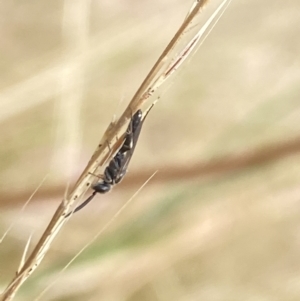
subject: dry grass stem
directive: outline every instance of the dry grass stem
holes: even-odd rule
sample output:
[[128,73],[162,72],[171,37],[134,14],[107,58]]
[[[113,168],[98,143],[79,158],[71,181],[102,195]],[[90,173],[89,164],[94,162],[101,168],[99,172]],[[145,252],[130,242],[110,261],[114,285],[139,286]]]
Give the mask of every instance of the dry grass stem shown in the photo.
[[[68,196],[60,204],[44,233],[31,254],[25,262],[22,261],[22,268],[16,274],[16,275],[4,292],[1,299],[2,301],[11,300],[14,296],[19,288],[40,264],[54,239],[66,220],[65,217],[70,210],[73,203],[79,200],[89,188],[95,179],[94,175],[99,167],[102,166],[105,160],[109,159],[118,148],[122,140],[116,138],[133,112],[140,108],[153,94],[178,68],[187,58],[195,48],[200,39],[210,25],[218,20],[217,16],[229,1],[224,0],[217,10],[204,26],[185,46],[181,46],[183,50],[174,55],[175,47],[178,46],[183,36],[189,29],[198,14],[201,10],[210,0],[194,1],[192,8],[184,21],[143,82],[133,97],[125,111],[116,123],[111,123],[105,132],[97,148],[84,171]],[[112,152],[108,152],[107,144],[111,145]],[[77,256],[81,253],[80,251]]]

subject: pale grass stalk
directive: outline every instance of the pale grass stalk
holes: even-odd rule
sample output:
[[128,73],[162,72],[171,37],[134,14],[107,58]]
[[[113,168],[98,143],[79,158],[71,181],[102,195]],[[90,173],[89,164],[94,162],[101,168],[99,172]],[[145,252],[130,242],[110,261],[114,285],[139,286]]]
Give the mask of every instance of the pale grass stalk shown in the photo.
[[19,273],[22,268],[23,267],[26,260],[26,258],[30,244],[32,236],[32,234],[31,234],[26,243],[22,256],[17,272]]
[[33,192],[25,203],[22,207],[16,219],[13,221],[5,232],[0,239],[0,244],[1,244],[7,235],[13,228],[16,224],[18,222],[22,219],[22,213],[23,213],[30,202],[41,186],[42,186],[46,179],[48,175],[46,175],[42,180],[41,182]]
[[[56,138],[52,160],[53,169],[59,171],[60,177],[63,182],[70,179],[75,173],[74,169],[78,164],[82,138],[81,131],[81,116],[85,82],[85,70],[86,62],[83,55],[76,59],[75,55],[64,68],[60,76],[60,85],[61,95],[57,98],[55,108],[56,106],[55,114]],[[85,53],[89,46],[89,29],[90,1],[82,0],[74,2],[73,0],[64,0],[64,11],[62,24],[62,35],[64,39],[64,56],[67,60],[71,48],[74,53]]]
[[[116,137],[132,114],[143,105],[160,85],[172,74],[172,69],[176,70],[179,66],[179,62],[184,59],[184,61],[194,48],[199,39],[194,37],[190,43],[188,43],[178,55],[174,55],[171,65],[168,65],[168,61],[172,58],[172,54],[174,49],[178,44],[182,37],[187,31],[199,12],[209,0],[195,1],[191,10],[175,35],[149,73],[135,94],[124,112],[117,122],[109,125],[102,138],[98,147],[94,153],[87,166],[81,175],[70,194],[62,201],[41,238],[20,271],[16,275],[3,294],[1,300],[11,300],[14,296],[19,288],[38,266],[41,262],[55,237],[66,220],[65,215],[69,212],[70,208],[75,201],[79,200],[91,185],[98,167],[102,165],[105,159],[109,159],[107,155],[107,144],[112,144],[113,153],[117,148],[120,143],[120,138],[118,142]],[[224,0],[223,5],[228,1]]]

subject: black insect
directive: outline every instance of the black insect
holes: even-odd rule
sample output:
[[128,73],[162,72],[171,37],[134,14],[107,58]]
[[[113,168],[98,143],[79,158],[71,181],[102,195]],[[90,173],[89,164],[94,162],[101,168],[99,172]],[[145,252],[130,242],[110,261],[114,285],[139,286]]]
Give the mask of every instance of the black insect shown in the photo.
[[91,187],[94,191],[91,196],[87,198],[84,202],[77,207],[71,212],[66,215],[67,218],[71,213],[75,213],[87,205],[94,197],[98,193],[104,194],[111,190],[113,185],[117,184],[122,180],[126,173],[135,148],[141,131],[142,126],[146,116],[142,120],[142,111],[138,110],[132,117],[126,132],[125,138],[123,143],[121,147],[105,169],[104,174],[101,181],[100,181]]
[[142,125],[142,111],[138,110],[132,117],[126,132],[125,139],[123,144],[117,153],[106,168],[104,172],[104,176],[102,181],[94,185],[93,188],[96,192],[101,193],[105,193],[111,190],[112,186],[120,182],[126,174],[128,166],[134,151],[141,129]]

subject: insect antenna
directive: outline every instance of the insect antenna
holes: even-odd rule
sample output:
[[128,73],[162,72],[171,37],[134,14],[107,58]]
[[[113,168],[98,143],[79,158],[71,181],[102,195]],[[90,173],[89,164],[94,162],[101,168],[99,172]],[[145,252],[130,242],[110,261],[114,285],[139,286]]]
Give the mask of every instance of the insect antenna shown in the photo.
[[94,191],[91,196],[86,199],[83,203],[78,206],[72,211],[68,213],[65,217],[66,218],[70,216],[70,215],[75,213],[84,207],[90,202],[91,202],[94,197],[97,193],[97,191]]

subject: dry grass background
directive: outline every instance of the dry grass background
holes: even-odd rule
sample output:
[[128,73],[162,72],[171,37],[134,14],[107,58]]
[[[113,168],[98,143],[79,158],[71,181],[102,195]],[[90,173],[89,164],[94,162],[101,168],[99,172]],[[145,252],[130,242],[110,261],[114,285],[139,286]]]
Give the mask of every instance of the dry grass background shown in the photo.
[[[275,160],[241,168],[237,171],[209,174],[183,173],[182,178],[170,180],[168,174],[149,184],[108,229],[63,274],[58,273],[78,251],[97,234],[139,186],[133,175],[158,170],[176,171],[197,165],[260,151],[274,145],[280,146],[299,140],[300,51],[300,4],[296,1],[241,1],[234,1],[202,47],[163,91],[160,100],[146,122],[130,168],[129,177],[110,194],[104,197],[99,196],[89,207],[74,216],[55,241],[44,262],[23,287],[15,300],[34,300],[42,290],[56,279],[56,283],[42,296],[41,300],[253,300],[300,300],[299,234],[300,166],[299,148]],[[3,2],[0,6],[1,24],[0,106],[1,134],[1,202],[0,229],[2,234],[19,214],[22,205],[47,173],[47,179],[6,239],[0,245],[0,289],[4,288],[15,272],[28,237],[33,233],[33,243],[37,241],[61,199],[68,182],[76,179],[85,165],[112,116],[120,113],[186,14],[190,4],[183,1],[64,1]],[[214,0],[202,16],[207,16],[218,1]]]

